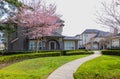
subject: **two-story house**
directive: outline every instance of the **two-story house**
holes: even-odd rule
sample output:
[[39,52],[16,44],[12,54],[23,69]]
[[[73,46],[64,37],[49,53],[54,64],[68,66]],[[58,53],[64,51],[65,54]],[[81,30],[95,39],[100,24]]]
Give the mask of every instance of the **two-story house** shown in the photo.
[[5,34],[2,32],[0,32],[0,50],[4,50],[5,48],[5,41],[6,43]]
[[81,35],[81,39],[80,43],[81,41],[80,46],[83,46],[87,49],[103,49],[107,47],[107,44],[105,42],[105,38],[111,34],[108,32],[101,31],[96,29],[86,29]]
[[111,48],[120,48],[120,34],[119,33],[111,37]]
[[[36,39],[30,38],[25,37],[27,36],[20,36],[22,35],[18,32],[16,32],[10,35],[9,44],[8,50],[11,51],[33,51],[37,48],[40,48],[38,49],[41,50],[73,50],[78,49],[78,43],[79,39],[75,37],[63,36],[62,33],[63,25],[61,25],[60,28],[57,29],[56,32],[52,33],[52,35],[48,36],[46,36],[42,37],[42,40],[39,40],[39,44],[38,47],[35,46],[37,46]],[[22,29],[18,27],[17,30],[18,31],[19,31]]]
[[[24,28],[17,27],[17,26],[15,27],[16,31],[16,32],[9,34],[9,40],[7,41],[8,43],[8,51],[27,51],[31,50],[31,51],[36,49],[37,48],[39,48],[39,50],[73,50],[78,49],[78,40],[80,40],[75,37],[71,37],[65,36],[62,35],[63,25],[63,24],[60,26],[61,27],[55,30],[57,31],[51,34],[53,35],[47,36],[42,37],[42,40],[39,40],[39,44],[38,47],[35,46],[37,46],[36,43],[36,39],[25,37],[27,36],[22,36],[20,33],[20,31]],[[6,22],[8,17],[10,17],[14,16],[14,12],[16,11],[16,7],[13,5],[11,5],[5,1],[0,1],[0,21],[4,22],[2,21],[5,21]],[[57,22],[64,22],[61,20],[59,18]]]

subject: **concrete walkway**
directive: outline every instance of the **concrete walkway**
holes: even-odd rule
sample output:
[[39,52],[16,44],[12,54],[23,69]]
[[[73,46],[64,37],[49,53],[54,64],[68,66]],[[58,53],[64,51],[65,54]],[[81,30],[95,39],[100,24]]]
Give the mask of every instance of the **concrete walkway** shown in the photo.
[[82,58],[75,60],[65,64],[57,69],[52,73],[51,73],[47,79],[75,79],[73,77],[73,73],[75,73],[75,72],[80,65],[87,61],[97,57],[101,55],[99,51],[93,51],[96,52],[92,55]]

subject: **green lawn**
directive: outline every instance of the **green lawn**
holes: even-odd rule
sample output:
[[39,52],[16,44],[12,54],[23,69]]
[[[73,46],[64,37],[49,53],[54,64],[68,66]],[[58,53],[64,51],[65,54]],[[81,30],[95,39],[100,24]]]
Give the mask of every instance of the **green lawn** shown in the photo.
[[75,59],[80,58],[87,56],[89,55],[76,55],[74,56],[66,56],[54,57],[38,58],[26,60],[22,62],[17,63],[2,69],[1,71],[0,69],[0,79],[46,79],[47,76],[57,68],[65,63],[66,63]]
[[75,77],[75,79],[120,79],[120,56],[106,56],[104,55],[102,56],[89,61],[82,65],[80,67],[76,72],[74,75]]

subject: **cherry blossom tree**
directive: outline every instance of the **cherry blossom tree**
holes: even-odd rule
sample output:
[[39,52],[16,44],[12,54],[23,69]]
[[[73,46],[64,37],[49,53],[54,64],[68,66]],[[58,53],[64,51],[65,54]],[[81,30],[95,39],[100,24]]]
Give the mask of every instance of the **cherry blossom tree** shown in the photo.
[[26,5],[22,5],[22,8],[21,6],[16,14],[16,17],[12,18],[13,22],[17,24],[17,26],[22,27],[20,28],[25,28],[20,32],[24,35],[30,37],[28,38],[36,39],[37,41],[36,51],[38,51],[38,46],[39,40],[42,40],[42,37],[51,35],[55,30],[56,29],[60,27],[62,23],[56,21],[60,20],[60,15],[57,15],[56,12],[56,8],[55,4],[47,4],[43,2],[40,0],[34,0],[32,1],[28,0],[30,1],[26,0],[22,0],[23,3],[27,3]]

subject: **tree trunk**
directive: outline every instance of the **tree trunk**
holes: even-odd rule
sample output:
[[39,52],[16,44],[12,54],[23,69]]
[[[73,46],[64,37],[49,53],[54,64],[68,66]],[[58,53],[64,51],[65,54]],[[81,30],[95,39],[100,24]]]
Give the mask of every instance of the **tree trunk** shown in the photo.
[[8,47],[9,48],[8,42],[9,44],[9,36],[8,32],[5,31],[6,38],[5,36],[6,40],[5,47],[5,51],[9,51]]
[[35,52],[38,53],[39,49],[39,39],[37,39],[36,42],[36,48]]

